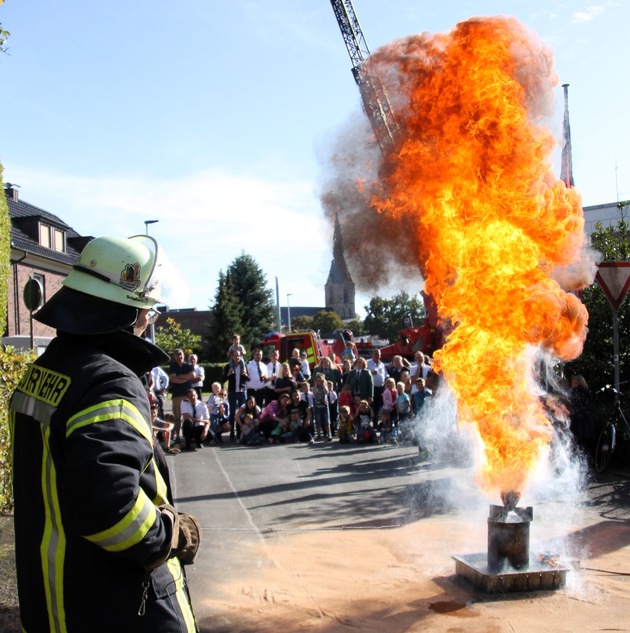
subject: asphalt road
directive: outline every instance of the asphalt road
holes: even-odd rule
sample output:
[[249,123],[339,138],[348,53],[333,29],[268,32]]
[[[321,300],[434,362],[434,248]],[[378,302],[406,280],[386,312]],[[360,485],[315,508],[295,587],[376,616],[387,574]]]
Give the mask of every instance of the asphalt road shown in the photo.
[[[470,460],[455,450],[450,458],[443,454],[439,460],[420,461],[416,446],[342,446],[335,441],[311,446],[301,444],[252,448],[230,443],[169,457],[176,503],[179,509],[197,515],[203,527],[203,547],[196,563],[189,571],[189,581],[198,619],[203,631],[221,630],[223,616],[215,607],[225,586],[262,572],[275,562],[265,554],[265,546],[279,534],[353,530],[383,531],[426,521],[447,523],[470,517],[483,522],[487,516],[488,500],[474,486]],[[543,488],[536,501],[532,538],[539,538],[536,532],[537,516],[541,530],[550,516],[580,523],[584,531],[608,521],[627,525],[630,520],[630,481],[627,472],[616,470],[597,477],[590,476],[583,490],[571,491],[572,480],[560,477],[554,486]]]

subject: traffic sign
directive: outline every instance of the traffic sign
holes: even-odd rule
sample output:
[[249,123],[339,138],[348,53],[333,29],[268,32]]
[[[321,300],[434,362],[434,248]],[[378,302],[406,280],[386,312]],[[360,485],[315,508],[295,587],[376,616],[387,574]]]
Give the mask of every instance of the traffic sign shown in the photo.
[[601,262],[596,276],[596,280],[599,284],[612,308],[615,312],[619,310],[630,286],[630,261],[610,261],[606,262]]

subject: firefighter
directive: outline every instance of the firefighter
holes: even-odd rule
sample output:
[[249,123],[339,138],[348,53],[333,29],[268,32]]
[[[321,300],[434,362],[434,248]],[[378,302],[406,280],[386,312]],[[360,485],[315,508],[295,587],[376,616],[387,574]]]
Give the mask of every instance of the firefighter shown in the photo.
[[140,336],[154,317],[153,308],[160,299],[160,273],[162,269],[156,242],[145,235],[124,239],[104,237],[89,241],[60,290],[33,317],[57,330],[57,335],[39,359],[30,366],[11,399],[10,414],[13,443],[16,557],[22,629],[30,633],[195,632],[197,628],[182,565],[193,562],[199,545],[200,526],[194,517],[176,512],[168,503],[166,485],[155,462],[148,395],[139,377],[169,359],[166,353]]

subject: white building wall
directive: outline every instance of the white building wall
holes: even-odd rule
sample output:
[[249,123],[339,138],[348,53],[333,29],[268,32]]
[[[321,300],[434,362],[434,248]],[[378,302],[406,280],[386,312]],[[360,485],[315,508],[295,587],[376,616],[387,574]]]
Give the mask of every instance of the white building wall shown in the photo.
[[[585,232],[590,235],[593,232],[595,223],[601,222],[604,227],[615,225],[621,220],[622,209],[619,208],[617,202],[592,206],[583,208],[585,223]],[[630,221],[630,205],[626,205],[624,210],[625,218]]]

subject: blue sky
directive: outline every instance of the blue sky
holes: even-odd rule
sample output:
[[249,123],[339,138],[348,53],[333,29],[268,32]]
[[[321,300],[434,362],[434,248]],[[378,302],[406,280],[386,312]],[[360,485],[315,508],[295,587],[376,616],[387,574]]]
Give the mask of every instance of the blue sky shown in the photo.
[[[291,305],[324,305],[324,286],[330,265],[332,228],[324,220],[318,196],[325,162],[341,129],[363,116],[346,51],[329,0],[210,0],[86,2],[82,0],[58,2],[7,0],[0,8],[0,22],[10,31],[9,54],[0,56],[2,82],[0,155],[6,181],[21,185],[20,198],[58,215],[83,235],[144,233],[146,219],[160,220],[148,230],[161,242],[190,288],[172,307],[207,309],[214,295],[218,273],[244,250],[258,261],[273,288],[278,277],[282,305],[291,292]],[[371,50],[410,33],[445,32],[471,16],[509,15],[517,17],[552,49],[560,83],[569,83],[574,175],[585,206],[630,198],[630,132],[627,113],[630,96],[626,45],[630,3],[620,0],[600,2],[538,0],[468,1],[354,0],[354,6]],[[556,89],[556,117],[549,125],[561,136],[562,89]],[[359,312],[375,291],[364,288],[357,297]],[[401,289],[393,279],[391,288],[377,290],[383,296]],[[404,289],[418,291],[421,279]]]

